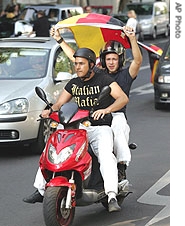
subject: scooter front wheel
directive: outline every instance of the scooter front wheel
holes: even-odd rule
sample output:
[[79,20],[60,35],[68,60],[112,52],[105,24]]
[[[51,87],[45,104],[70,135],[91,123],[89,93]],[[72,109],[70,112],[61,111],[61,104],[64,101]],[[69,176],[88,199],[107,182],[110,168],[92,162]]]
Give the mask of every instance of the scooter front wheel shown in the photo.
[[67,208],[65,208],[67,194],[68,188],[66,187],[48,187],[45,192],[44,194],[43,205],[43,210],[44,218],[46,226],[68,226],[72,224],[74,217],[75,211],[75,207]]

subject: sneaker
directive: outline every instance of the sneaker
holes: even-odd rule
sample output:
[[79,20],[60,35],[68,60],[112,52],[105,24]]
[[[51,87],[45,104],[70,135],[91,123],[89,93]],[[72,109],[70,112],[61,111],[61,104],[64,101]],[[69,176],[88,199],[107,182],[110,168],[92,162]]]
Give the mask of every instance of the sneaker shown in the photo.
[[23,200],[24,202],[33,204],[37,202],[38,202],[42,203],[43,201],[43,197],[39,192],[37,189],[34,193],[27,197],[23,198]]
[[117,164],[118,172],[118,182],[122,182],[121,181],[126,179],[126,168],[127,168],[126,164],[117,163],[119,164]]
[[121,210],[121,208],[118,204],[116,199],[114,198],[113,198],[109,201],[108,206],[108,211],[111,212],[117,212]]

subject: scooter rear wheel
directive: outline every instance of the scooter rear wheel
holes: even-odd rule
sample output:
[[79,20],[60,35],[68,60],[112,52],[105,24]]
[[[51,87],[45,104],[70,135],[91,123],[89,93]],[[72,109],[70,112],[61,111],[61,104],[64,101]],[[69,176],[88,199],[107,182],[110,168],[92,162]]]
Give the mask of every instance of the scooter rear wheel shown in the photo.
[[43,210],[44,218],[46,226],[69,226],[73,222],[75,211],[75,207],[72,207],[68,209],[65,208],[66,199],[67,195],[67,187],[48,187],[45,192],[44,194],[43,205]]

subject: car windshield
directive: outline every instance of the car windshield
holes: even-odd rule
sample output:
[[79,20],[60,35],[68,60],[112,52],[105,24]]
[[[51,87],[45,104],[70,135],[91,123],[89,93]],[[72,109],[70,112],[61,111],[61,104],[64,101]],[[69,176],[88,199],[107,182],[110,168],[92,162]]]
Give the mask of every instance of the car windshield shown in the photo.
[[24,9],[21,13],[18,18],[18,20],[25,20],[29,22],[31,22],[35,20],[37,15],[36,10],[32,8],[26,8],[28,9]]
[[1,48],[0,51],[0,79],[33,79],[38,78],[45,77],[47,71],[47,67],[49,55],[49,50],[45,49],[21,48]]
[[152,4],[140,4],[142,5],[138,4],[134,5],[134,4],[129,5],[128,3],[127,7],[127,11],[129,10],[133,10],[135,11],[137,15],[152,15],[153,11],[153,7]]

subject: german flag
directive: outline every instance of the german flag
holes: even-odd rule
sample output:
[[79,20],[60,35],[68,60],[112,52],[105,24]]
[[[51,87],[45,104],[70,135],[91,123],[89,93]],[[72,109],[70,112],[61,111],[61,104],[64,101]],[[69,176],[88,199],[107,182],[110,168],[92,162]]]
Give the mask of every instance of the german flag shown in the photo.
[[124,25],[121,21],[113,17],[101,14],[93,13],[86,13],[79,15],[68,18],[57,23],[55,26],[56,29],[69,28],[72,32],[77,43],[80,49],[82,47],[87,47],[95,51],[97,58],[99,55],[100,51],[102,48],[108,41],[113,40],[120,42],[126,48],[130,48],[130,44],[128,39],[126,35],[124,33],[122,29]]
[[[151,72],[151,83],[154,84],[154,78],[157,68],[160,57],[162,55],[163,51],[161,48],[153,44],[146,44],[139,42],[138,41],[138,45],[142,47],[143,48],[148,51],[149,60]],[[155,54],[156,56],[156,58],[152,57],[152,54]]]

